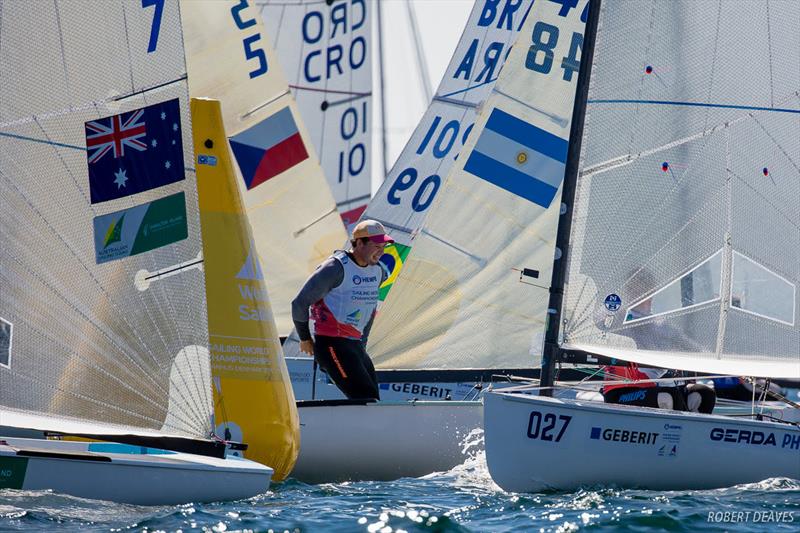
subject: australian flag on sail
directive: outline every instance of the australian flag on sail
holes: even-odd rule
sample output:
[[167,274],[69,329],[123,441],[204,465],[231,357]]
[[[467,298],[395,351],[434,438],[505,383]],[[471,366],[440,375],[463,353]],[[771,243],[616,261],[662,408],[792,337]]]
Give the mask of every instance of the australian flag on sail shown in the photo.
[[257,124],[230,139],[231,147],[240,169],[248,190],[249,190],[295,166],[309,157],[290,108],[286,107]]
[[87,122],[85,126],[91,204],[121,198],[185,179],[179,100],[174,99],[125,113]]
[[552,134],[495,107],[491,113],[484,129],[481,133],[473,150],[465,164],[464,170],[495,185],[545,208],[549,207],[564,177],[567,155],[568,141]]

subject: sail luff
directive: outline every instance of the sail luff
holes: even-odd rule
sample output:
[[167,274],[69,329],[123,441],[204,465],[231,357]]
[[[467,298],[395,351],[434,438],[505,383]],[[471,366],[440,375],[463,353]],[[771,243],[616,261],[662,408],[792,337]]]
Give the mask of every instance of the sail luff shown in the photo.
[[580,67],[573,110],[573,120],[569,136],[569,146],[561,201],[562,205],[556,238],[553,273],[551,281],[546,324],[541,376],[541,396],[552,396],[552,389],[547,388],[553,386],[555,363],[560,353],[561,323],[563,319],[563,298],[570,251],[570,239],[577,186],[583,133],[596,38],[598,33],[599,14],[602,8],[601,0],[590,0],[588,4],[588,13],[584,35]]

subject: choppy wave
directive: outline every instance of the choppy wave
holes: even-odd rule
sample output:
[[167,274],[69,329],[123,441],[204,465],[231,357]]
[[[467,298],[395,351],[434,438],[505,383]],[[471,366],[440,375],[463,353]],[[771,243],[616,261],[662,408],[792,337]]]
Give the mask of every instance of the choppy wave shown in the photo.
[[463,445],[468,459],[450,470],[418,478],[406,478],[390,482],[355,482],[309,485],[291,479],[276,485],[264,495],[237,502],[159,507],[141,507],[89,500],[42,491],[0,490],[0,531],[56,530],[61,531],[197,531],[354,532],[506,532],[529,531],[566,532],[586,529],[605,531],[629,530],[712,531],[797,531],[800,520],[800,482],[780,477],[729,488],[701,491],[655,491],[588,488],[572,492],[529,494],[504,493],[492,480],[485,463],[482,429],[464,436]]

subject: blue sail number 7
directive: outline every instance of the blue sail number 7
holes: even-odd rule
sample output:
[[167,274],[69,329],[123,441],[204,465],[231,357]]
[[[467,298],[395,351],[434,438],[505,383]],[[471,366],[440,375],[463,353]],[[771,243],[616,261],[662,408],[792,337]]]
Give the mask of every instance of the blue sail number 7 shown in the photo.
[[151,53],[156,50],[158,38],[163,12],[164,4],[164,0],[141,0],[142,8],[146,8],[151,6],[155,6],[155,9],[152,23],[150,36],[147,53]]

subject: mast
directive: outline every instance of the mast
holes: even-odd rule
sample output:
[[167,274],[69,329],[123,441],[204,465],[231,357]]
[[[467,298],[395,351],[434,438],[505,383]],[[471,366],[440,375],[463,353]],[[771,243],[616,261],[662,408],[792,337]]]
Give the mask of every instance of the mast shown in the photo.
[[600,9],[601,0],[589,0],[590,3],[583,41],[581,62],[575,97],[562,196],[562,212],[556,239],[556,255],[550,289],[547,324],[540,382],[541,387],[540,396],[552,396],[552,390],[548,388],[553,385],[555,362],[562,354],[559,344],[560,324],[562,320],[562,309],[564,285],[567,269],[567,258],[577,180],[579,169],[581,146],[593,55]]
[[407,13],[412,32],[414,45],[417,58],[417,64],[420,74],[420,82],[425,102],[430,102],[432,95],[431,86],[428,73],[428,69],[424,53],[422,49],[422,39],[419,32],[413,4],[409,1],[406,5]]
[[383,61],[383,41],[382,28],[383,30],[382,17],[381,0],[376,0],[377,18],[378,22],[377,27],[378,49],[379,84],[381,117],[381,138],[382,172],[381,181],[385,180],[388,173],[387,158],[386,127],[385,96],[385,79]]

